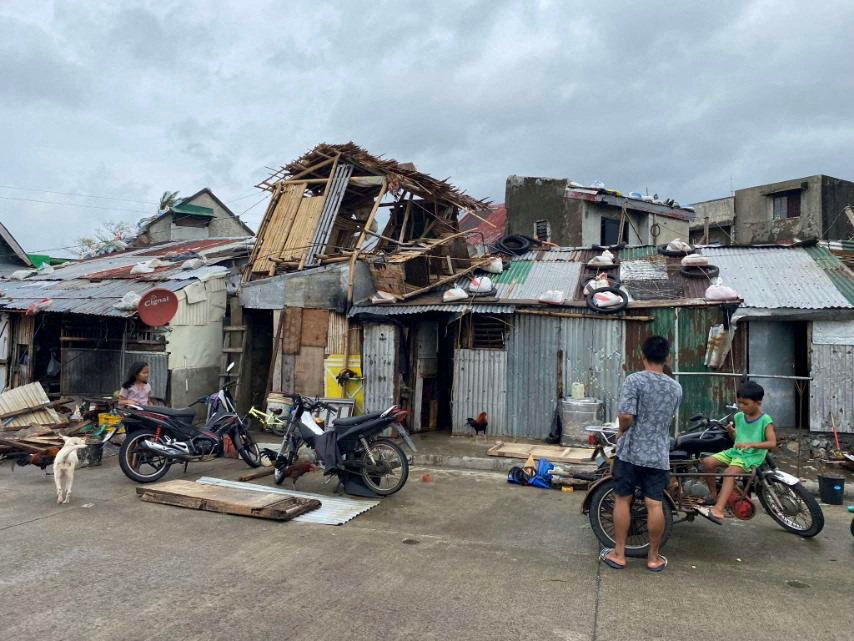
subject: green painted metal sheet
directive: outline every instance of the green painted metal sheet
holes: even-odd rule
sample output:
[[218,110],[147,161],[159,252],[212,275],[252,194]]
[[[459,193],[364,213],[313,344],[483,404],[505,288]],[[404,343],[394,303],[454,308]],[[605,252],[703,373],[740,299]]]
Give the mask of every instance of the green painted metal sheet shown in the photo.
[[854,304],[854,275],[845,265],[840,259],[830,252],[827,248],[816,245],[804,248],[807,252],[815,261],[821,269],[825,271],[832,282],[836,287],[845,297],[849,303]]

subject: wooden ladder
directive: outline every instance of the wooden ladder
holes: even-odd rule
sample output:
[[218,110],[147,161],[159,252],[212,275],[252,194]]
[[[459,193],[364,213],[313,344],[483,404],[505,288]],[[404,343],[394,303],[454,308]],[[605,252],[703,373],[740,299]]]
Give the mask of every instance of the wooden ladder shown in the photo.
[[[219,381],[221,387],[229,378],[238,380],[231,390],[233,398],[237,399],[242,369],[242,362],[247,340],[247,327],[243,323],[242,310],[238,304],[231,304],[231,324],[223,327],[223,343]],[[226,371],[228,366],[231,362],[235,362],[235,367],[230,373]]]

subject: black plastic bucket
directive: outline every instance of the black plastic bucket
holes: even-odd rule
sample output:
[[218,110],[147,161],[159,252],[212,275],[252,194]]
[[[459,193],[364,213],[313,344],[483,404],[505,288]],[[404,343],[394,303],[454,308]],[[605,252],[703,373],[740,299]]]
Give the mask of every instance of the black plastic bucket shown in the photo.
[[818,475],[818,478],[820,499],[827,504],[835,505],[839,505],[843,504],[845,479],[843,477]]

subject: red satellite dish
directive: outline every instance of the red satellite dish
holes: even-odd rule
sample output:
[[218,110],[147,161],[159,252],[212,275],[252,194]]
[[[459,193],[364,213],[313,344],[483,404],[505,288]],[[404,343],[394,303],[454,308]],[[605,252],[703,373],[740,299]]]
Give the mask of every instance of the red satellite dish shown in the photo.
[[138,305],[137,311],[140,318],[145,324],[153,327],[157,327],[165,325],[175,316],[178,306],[178,300],[175,294],[168,290],[160,288],[155,288],[145,292],[142,296]]

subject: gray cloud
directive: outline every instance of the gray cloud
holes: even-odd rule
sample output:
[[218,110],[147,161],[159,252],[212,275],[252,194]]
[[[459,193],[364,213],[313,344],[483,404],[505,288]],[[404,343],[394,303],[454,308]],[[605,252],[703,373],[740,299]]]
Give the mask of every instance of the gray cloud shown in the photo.
[[[711,3],[633,2],[382,2],[313,3],[103,2],[62,2],[34,8],[25,3],[0,7],[0,133],[10,150],[0,162],[0,184],[128,198],[153,203],[166,188],[189,193],[208,185],[240,213],[263,196],[243,198],[270,167],[291,160],[318,142],[354,141],[373,151],[416,163],[419,169],[452,179],[475,196],[501,200],[507,174],[563,176],[586,182],[598,179],[625,191],[647,188],[685,202],[727,194],[730,188],[821,172],[851,178],[849,158],[854,142],[854,46],[846,30],[854,17],[852,4],[836,0],[808,12],[801,3],[764,1]],[[64,246],[106,218],[136,220],[147,204],[0,190],[1,195],[116,207],[110,211],[0,200],[0,217],[30,250]],[[246,213],[246,221],[256,225],[265,209],[263,203]]]

